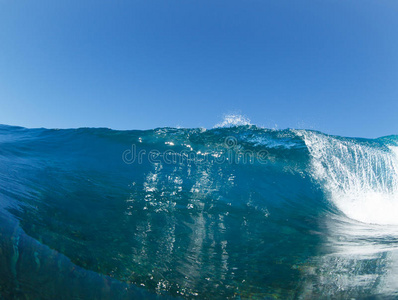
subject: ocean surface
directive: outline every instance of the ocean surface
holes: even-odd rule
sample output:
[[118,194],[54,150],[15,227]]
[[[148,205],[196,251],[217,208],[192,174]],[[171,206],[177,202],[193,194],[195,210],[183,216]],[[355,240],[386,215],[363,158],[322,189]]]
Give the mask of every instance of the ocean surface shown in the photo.
[[326,135],[320,132],[304,130],[272,130],[249,125],[232,124],[211,129],[187,129],[163,128],[141,131],[118,131],[102,128],[88,128],[55,130],[0,126],[0,299],[367,299],[398,299],[398,136],[389,136],[376,139],[360,139]]

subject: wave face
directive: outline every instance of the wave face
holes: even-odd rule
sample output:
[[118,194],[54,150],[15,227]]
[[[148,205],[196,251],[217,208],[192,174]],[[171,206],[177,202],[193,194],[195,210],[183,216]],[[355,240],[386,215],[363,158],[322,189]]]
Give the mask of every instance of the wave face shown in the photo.
[[87,128],[64,130],[29,129],[0,125],[0,288],[0,294],[6,298],[23,297],[49,299],[91,298],[114,299],[144,298],[261,299],[269,297],[286,299],[327,297],[338,298],[381,296],[397,297],[398,250],[398,136],[392,136],[376,139],[357,139],[326,135],[315,131],[262,129],[251,124],[206,130],[163,128],[144,131],[119,131]]

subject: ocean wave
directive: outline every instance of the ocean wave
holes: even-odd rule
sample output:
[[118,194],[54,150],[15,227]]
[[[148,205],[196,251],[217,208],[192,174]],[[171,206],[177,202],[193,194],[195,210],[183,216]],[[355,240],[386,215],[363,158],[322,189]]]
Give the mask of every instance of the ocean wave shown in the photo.
[[[31,297],[54,298],[56,288],[70,284],[74,266],[80,270],[79,276],[94,276],[89,285],[91,289],[104,291],[111,286],[116,286],[118,298],[126,288],[132,293],[145,293],[159,297],[241,299],[275,297],[288,299],[312,297],[353,298],[371,295],[397,296],[390,287],[396,267],[398,236],[396,217],[398,213],[398,183],[397,136],[374,139],[358,139],[327,135],[316,131],[286,129],[280,130],[262,128],[232,117],[213,129],[158,128],[144,131],[119,131],[102,128],[88,128],[60,130],[34,129],[6,126],[0,126],[0,209],[2,228],[2,267],[0,281],[5,296],[19,291]],[[39,272],[50,272],[56,283],[43,290],[31,286],[38,281]],[[76,287],[75,296],[85,297],[80,287]]]

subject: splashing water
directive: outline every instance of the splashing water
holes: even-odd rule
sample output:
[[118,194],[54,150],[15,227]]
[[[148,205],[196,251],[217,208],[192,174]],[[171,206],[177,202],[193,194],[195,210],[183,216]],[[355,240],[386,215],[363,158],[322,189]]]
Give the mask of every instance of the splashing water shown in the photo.
[[222,122],[215,125],[214,128],[224,128],[240,126],[252,125],[250,119],[247,118],[247,117],[237,114],[229,114],[224,116],[224,120]]
[[361,142],[347,139],[325,136],[315,132],[303,132],[304,139],[312,157],[311,163],[314,177],[324,183],[324,187],[328,192],[334,204],[350,218],[366,223],[381,224],[393,224],[398,225],[398,170],[397,147],[385,145],[381,146],[377,143]]

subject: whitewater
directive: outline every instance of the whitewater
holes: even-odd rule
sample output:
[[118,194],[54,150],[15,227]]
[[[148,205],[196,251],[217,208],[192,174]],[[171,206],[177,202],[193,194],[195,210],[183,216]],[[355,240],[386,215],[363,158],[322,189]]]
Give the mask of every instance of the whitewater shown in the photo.
[[169,299],[310,299],[327,298],[331,299],[398,298],[398,136],[388,136],[375,139],[353,138],[328,135],[317,131],[292,129],[279,130],[257,127],[244,118],[231,118],[211,129],[164,128],[120,131],[103,128],[55,129],[28,129],[20,127],[0,125],[0,296],[6,299]]

